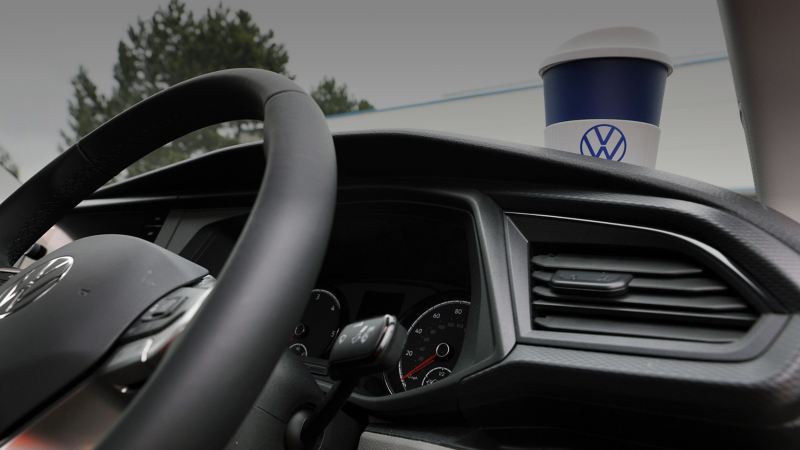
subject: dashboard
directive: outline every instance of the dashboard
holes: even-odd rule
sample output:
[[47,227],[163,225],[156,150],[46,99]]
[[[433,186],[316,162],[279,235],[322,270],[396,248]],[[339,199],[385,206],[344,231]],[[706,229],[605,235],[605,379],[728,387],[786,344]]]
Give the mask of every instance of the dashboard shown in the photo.
[[[797,344],[800,334],[800,226],[744,197],[682,178],[546,150],[414,132],[349,133],[335,136],[339,172],[337,210],[325,260],[303,318],[286,338],[286,348],[297,354],[322,389],[331,386],[325,358],[344,324],[383,314],[396,315],[408,332],[400,361],[388,372],[363,378],[350,399],[351,411],[370,433],[457,448],[584,448],[729,446],[788,448],[800,443],[794,422],[800,415],[800,370]],[[244,226],[265,164],[259,145],[247,145],[217,152],[102,189],[58,224],[73,239],[105,232],[139,236],[190,259],[219,276]]]
[[[406,202],[356,201],[339,204],[322,269],[302,319],[287,338],[287,347],[298,355],[315,376],[327,381],[327,355],[339,332],[346,324],[386,314],[394,315],[407,330],[408,335],[400,360],[395,368],[381,375],[365,377],[360,382],[356,392],[373,396],[393,395],[440,381],[458,369],[466,333],[475,326],[469,319],[473,285],[472,277],[477,274],[474,224],[469,214],[461,210],[437,205]],[[119,212],[106,209],[101,213],[89,213],[93,220],[87,223],[86,216],[71,217],[62,222],[61,229],[74,236],[88,235],[87,224],[103,223],[107,232],[119,227],[117,232],[130,233],[132,227],[142,227],[143,235],[210,270],[212,276],[218,276],[247,220],[247,210],[231,209],[171,210],[160,214],[154,211],[141,218],[142,225],[133,220],[128,207],[123,207]],[[147,219],[157,215],[153,224],[147,225]]]

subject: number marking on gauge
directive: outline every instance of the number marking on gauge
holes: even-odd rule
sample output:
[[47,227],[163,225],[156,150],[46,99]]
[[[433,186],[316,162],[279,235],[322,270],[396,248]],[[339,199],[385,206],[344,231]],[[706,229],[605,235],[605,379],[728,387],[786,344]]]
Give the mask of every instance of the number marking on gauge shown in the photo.
[[452,371],[445,367],[437,367],[427,372],[422,382],[423,386],[427,385],[432,384],[443,379],[452,373]]
[[436,352],[427,358],[422,362],[405,374],[401,376],[401,382],[413,375],[420,371],[429,365],[434,362],[437,357]]
[[322,289],[315,289],[311,292],[309,302],[304,312],[300,323],[295,327],[290,342],[290,348],[296,349],[295,345],[300,345],[305,351],[300,356],[322,357],[338,334],[340,328],[341,314],[341,304],[332,292]]
[[[452,300],[439,303],[426,310],[415,319],[409,328],[406,342],[397,368],[398,380],[404,391],[433,383],[448,376],[455,366],[463,341],[464,333],[470,302],[462,300]],[[388,387],[392,393],[391,385],[385,375]],[[431,366],[436,368],[427,370]]]

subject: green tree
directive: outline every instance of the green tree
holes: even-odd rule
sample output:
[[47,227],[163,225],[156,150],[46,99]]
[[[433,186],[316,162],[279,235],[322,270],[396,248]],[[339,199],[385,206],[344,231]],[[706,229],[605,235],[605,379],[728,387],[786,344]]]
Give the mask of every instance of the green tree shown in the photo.
[[324,77],[322,81],[312,90],[311,95],[326,115],[338,114],[355,111],[371,110],[375,108],[366,100],[361,100],[357,99],[348,92],[348,88],[346,84],[338,84],[333,77]]
[[19,171],[18,167],[14,162],[10,154],[4,149],[0,147],[0,165],[4,168],[16,178],[19,179]]
[[68,147],[82,136],[93,130],[109,118],[109,110],[108,101],[105,96],[98,92],[96,85],[91,81],[85,68],[80,65],[77,75],[71,80],[74,96],[68,103],[68,110],[69,116],[68,123],[71,133],[60,131],[62,139]]
[[[227,68],[248,67],[262,68],[289,76],[287,65],[289,58],[285,45],[275,42],[273,30],[262,31],[248,12],[241,10],[234,11],[220,3],[216,8],[206,10],[202,16],[196,17],[181,0],[170,0],[166,7],[159,7],[151,18],[146,20],[139,18],[136,23],[128,28],[126,38],[117,45],[117,61],[113,68],[113,83],[110,95],[101,94],[84,67],[80,67],[76,76],[72,79],[73,97],[68,103],[68,130],[62,132],[63,148],[70,145],[128,107],[169,86],[198,75]],[[127,169],[121,176],[133,176],[196,154],[241,142],[256,139],[260,136],[260,124],[249,122],[237,122],[217,125],[195,132],[171,143],[144,158]]]

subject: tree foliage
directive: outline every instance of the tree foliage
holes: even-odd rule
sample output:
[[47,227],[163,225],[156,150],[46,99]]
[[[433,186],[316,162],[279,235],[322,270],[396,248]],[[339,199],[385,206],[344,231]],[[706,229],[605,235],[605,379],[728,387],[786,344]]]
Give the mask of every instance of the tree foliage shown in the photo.
[[19,178],[19,168],[13,160],[10,154],[4,149],[0,147],[0,165],[17,179]]
[[337,84],[336,80],[332,77],[324,77],[322,81],[312,90],[311,96],[318,104],[326,115],[339,114],[354,111],[370,110],[374,108],[367,100],[359,100],[354,97],[348,92],[348,88],[346,84]]
[[[72,80],[73,96],[68,103],[68,130],[61,133],[64,147],[70,145],[103,123],[134,104],[174,84],[198,75],[227,68],[248,67],[262,68],[290,76],[287,67],[289,56],[283,44],[277,43],[272,30],[262,31],[246,10],[233,10],[221,4],[198,17],[180,0],[170,0],[166,7],[159,7],[150,19],[139,19],[128,28],[126,38],[117,45],[117,61],[113,68],[113,84],[109,95],[100,92],[84,67],[79,67],[78,72]],[[249,122],[237,122],[212,126],[176,140],[129,167],[123,175],[131,176],[184,159],[189,156],[259,137],[260,124]],[[351,102],[350,111],[369,104],[364,101],[358,102],[351,98],[345,85],[338,86],[333,79],[326,78],[319,86],[326,91],[315,94],[314,98],[322,99],[321,107],[326,114],[342,112]]]

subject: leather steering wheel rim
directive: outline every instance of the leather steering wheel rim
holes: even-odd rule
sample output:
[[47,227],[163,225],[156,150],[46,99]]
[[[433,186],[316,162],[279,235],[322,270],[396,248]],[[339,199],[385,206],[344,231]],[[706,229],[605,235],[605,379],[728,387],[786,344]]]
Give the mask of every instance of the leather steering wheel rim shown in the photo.
[[175,85],[131,107],[72,146],[7,198],[0,207],[0,252],[6,263],[16,261],[29,246],[71,209],[130,164],[172,140],[203,127],[227,121],[248,119],[264,121],[264,147],[267,163],[264,177],[247,223],[211,295],[186,332],[99,447],[117,450],[151,448],[223,448],[235,433],[285,349],[285,343],[293,325],[300,320],[323,259],[332,222],[336,195],[336,164],[332,138],[324,117],[314,101],[300,88],[284,76],[258,69],[233,69],[208,74]]

